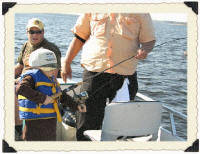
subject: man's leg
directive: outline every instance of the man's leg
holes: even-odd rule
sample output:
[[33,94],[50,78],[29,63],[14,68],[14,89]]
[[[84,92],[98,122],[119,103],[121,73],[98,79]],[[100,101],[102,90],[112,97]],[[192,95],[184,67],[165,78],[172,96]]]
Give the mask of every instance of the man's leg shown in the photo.
[[[106,98],[110,98],[115,96],[117,90],[121,87],[123,83],[123,79],[121,76],[108,74],[109,73],[103,73],[98,76],[94,78],[89,79],[83,86],[83,87],[81,91],[87,91],[89,96],[89,97],[86,101],[87,112],[85,113],[85,117],[83,125],[81,126],[78,125],[77,132],[77,140],[80,141],[88,140],[88,139],[84,137],[83,132],[86,130],[97,129],[101,129],[101,127],[104,115],[104,109],[106,105]],[[84,80],[96,74],[97,73],[86,71],[84,71],[83,76],[83,80]]]
[[128,86],[129,90],[130,100],[134,100],[135,97],[137,93],[138,89],[137,73],[138,72],[136,72],[132,75],[128,76],[129,81],[129,85]]

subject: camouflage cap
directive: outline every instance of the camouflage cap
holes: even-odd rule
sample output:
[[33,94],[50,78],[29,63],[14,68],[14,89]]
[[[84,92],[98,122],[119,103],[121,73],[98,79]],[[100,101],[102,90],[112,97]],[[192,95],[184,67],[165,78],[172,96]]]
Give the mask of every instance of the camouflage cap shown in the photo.
[[33,18],[29,20],[27,26],[27,30],[28,30],[33,27],[36,27],[41,30],[44,30],[44,25],[40,19],[36,18]]

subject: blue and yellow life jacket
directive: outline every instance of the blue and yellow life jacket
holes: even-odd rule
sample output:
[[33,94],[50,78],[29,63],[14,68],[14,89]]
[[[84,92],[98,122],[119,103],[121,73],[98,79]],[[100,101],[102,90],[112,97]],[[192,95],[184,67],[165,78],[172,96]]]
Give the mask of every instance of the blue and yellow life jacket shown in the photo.
[[[20,119],[31,120],[37,119],[41,119],[56,118],[57,116],[58,121],[61,121],[61,118],[60,113],[58,109],[58,105],[56,100],[52,103],[46,105],[42,104],[42,101],[39,105],[34,102],[29,100],[25,97],[21,95],[18,95],[19,111],[19,113]],[[59,92],[60,91],[60,87],[58,83],[57,83],[52,80],[52,81],[39,70],[37,69],[28,70],[28,71],[22,75],[20,80],[22,80],[25,76],[30,75],[33,79],[35,83],[36,90],[46,95],[51,96],[54,94]]]

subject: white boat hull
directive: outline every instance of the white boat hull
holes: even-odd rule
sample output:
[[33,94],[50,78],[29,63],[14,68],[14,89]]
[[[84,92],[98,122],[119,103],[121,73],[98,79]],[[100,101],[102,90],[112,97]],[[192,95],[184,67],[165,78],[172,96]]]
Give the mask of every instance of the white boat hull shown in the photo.
[[[69,126],[66,124],[62,122],[63,123],[57,123],[57,140],[60,141],[76,141],[76,128]],[[157,141],[184,141],[186,140],[182,138],[177,136],[178,135],[173,135],[173,133],[161,127],[160,128],[158,132],[158,137]],[[68,86],[73,84],[77,82],[69,81],[68,79],[68,83],[63,83],[62,79],[58,79],[59,82],[61,86],[61,89],[64,89],[68,87]],[[154,100],[140,93],[137,93],[137,97],[145,101],[154,101]],[[75,90],[78,94],[80,91],[80,86],[78,86]],[[70,95],[73,95],[72,91],[71,91],[67,93]],[[182,118],[185,119],[186,117]]]

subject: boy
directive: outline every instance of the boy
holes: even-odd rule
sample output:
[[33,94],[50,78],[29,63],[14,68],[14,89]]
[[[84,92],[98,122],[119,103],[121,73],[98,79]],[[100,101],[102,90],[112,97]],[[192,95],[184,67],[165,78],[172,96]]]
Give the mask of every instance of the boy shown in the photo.
[[[60,93],[61,91],[60,87],[56,80],[55,75],[57,67],[57,60],[55,55],[52,51],[43,48],[39,48],[30,55],[29,62],[30,67],[21,75],[20,81],[16,88],[16,91],[18,95],[19,109],[19,115],[21,120],[23,120],[23,139],[29,141],[56,141],[56,124],[57,118],[61,123],[61,117],[58,108],[57,100],[53,96]],[[64,101],[62,98],[62,103],[69,106],[75,110],[79,109],[80,112],[86,112],[86,107],[82,108],[78,105],[68,96]]]

